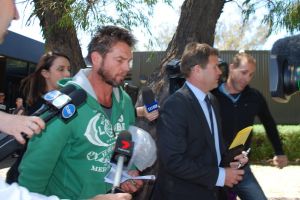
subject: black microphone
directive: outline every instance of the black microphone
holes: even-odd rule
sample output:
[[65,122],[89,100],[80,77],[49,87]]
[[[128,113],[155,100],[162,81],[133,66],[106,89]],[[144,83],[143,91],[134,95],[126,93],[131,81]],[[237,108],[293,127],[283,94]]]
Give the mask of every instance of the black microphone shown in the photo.
[[142,94],[143,102],[146,107],[148,113],[149,113],[158,109],[158,104],[156,100],[155,99],[153,91],[152,92],[151,88],[147,87],[143,87],[142,90]]
[[77,89],[69,94],[69,96],[64,94],[60,96],[53,101],[53,105],[54,105],[48,112],[41,116],[41,117],[46,123],[56,116],[59,115],[59,116],[64,122],[68,122],[77,112],[76,107],[80,105],[85,101],[87,96],[86,92],[82,89]]
[[111,193],[115,193],[120,192],[119,188],[122,174],[123,168],[124,167],[128,166],[129,161],[133,153],[134,142],[132,141],[132,137],[129,131],[123,131],[121,132],[120,132],[116,141],[115,148],[110,162],[116,164],[116,168],[114,180],[112,189]]
[[43,99],[45,102],[41,107],[32,114],[32,116],[39,116],[41,115],[50,109],[53,105],[53,101],[58,98],[62,95],[64,94],[67,95],[74,91],[77,88],[74,85],[70,84],[64,87],[59,90],[53,90],[47,93],[43,96]]
[[299,83],[300,77],[299,73],[300,69],[300,47],[299,43],[300,39],[300,35],[294,35],[277,40],[273,45],[271,52],[269,66],[269,90],[271,94],[273,100],[282,103],[287,103],[294,94],[300,90],[300,86]]
[[[57,106],[52,106],[48,112],[46,112],[41,116],[40,116],[46,123],[58,115],[65,123],[69,122],[76,113],[76,107],[80,106],[86,99],[87,96],[85,91],[81,89],[79,89],[70,93],[70,94],[67,99],[72,99],[69,101],[63,101],[55,102]],[[13,136],[5,134],[6,133],[0,133],[0,137],[2,137],[5,139],[1,139],[0,146],[0,161],[1,161],[11,154],[20,149],[24,148],[24,145],[20,144]],[[21,134],[25,137],[27,136],[23,133]]]

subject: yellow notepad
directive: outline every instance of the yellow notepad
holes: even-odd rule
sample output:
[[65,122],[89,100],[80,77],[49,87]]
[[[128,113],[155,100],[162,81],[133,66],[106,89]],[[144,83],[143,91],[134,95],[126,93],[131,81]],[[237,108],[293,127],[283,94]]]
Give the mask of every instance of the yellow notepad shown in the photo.
[[239,131],[231,144],[229,148],[230,149],[234,148],[240,145],[244,145],[248,137],[251,132],[251,131],[253,128],[253,126],[249,126]]

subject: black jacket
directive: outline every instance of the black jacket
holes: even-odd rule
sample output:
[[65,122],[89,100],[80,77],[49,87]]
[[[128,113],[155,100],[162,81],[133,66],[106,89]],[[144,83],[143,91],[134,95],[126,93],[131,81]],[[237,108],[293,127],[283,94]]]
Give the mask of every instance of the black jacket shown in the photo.
[[[238,131],[248,126],[253,125],[256,115],[259,118],[265,129],[268,137],[271,142],[274,149],[276,155],[282,155],[284,154],[276,125],[274,120],[271,114],[266,101],[262,94],[257,90],[248,86],[241,92],[239,99],[235,103],[227,96],[222,92],[218,88],[212,91],[218,100],[220,105],[222,124],[222,131],[226,146],[230,145],[236,135]],[[246,143],[246,148],[248,148],[251,144],[252,132]]]
[[[218,176],[218,165],[215,147],[213,137],[203,111],[196,97],[185,84],[182,88],[168,98],[161,111],[157,127],[159,167],[158,173],[158,177],[154,191],[154,200],[190,200],[207,199],[211,200],[216,199],[217,188],[215,186]],[[223,142],[220,131],[220,118],[215,98],[211,96],[212,105],[214,109],[219,130],[220,152],[223,153],[224,149]]]

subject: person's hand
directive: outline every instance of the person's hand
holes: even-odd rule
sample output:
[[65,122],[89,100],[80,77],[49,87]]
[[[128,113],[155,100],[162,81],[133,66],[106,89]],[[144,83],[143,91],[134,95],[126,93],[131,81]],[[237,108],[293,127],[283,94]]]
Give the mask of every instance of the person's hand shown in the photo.
[[234,159],[235,161],[230,163],[230,167],[236,169],[240,168],[244,166],[248,163],[249,160],[246,152],[244,150],[242,153],[234,157]]
[[131,200],[132,198],[132,196],[130,194],[126,193],[118,193],[114,194],[108,194],[98,195],[92,198],[91,200]]
[[41,132],[41,130],[45,128],[45,123],[41,118],[34,116],[27,116],[13,115],[4,113],[0,113],[1,117],[0,124],[0,130],[6,133],[15,137],[17,141],[23,144],[26,142],[21,133],[25,133],[28,138],[32,138],[33,134],[37,134]]
[[281,169],[286,166],[287,166],[288,162],[288,159],[286,155],[276,155],[278,156],[274,156],[273,159],[273,164],[277,167]]
[[159,111],[157,110],[155,110],[149,113],[148,111],[147,113],[147,110],[145,106],[143,107],[144,109],[144,117],[150,121],[152,121],[158,118],[159,114]]
[[[129,193],[133,193],[140,189],[143,185],[143,181],[142,180],[138,180],[134,179],[134,180],[131,179],[126,181],[120,185],[122,190]],[[138,176],[139,174],[140,173],[136,170],[132,170],[128,171],[128,174],[132,176]]]
[[141,106],[136,108],[138,118],[139,117],[144,117],[150,121],[152,121],[158,118],[159,115],[159,111],[157,110],[155,110],[149,113],[148,111],[147,113],[147,110],[145,106]]
[[244,174],[244,170],[232,168],[230,166],[229,168],[225,168],[225,186],[232,187],[237,184],[238,184],[238,182],[242,180]]

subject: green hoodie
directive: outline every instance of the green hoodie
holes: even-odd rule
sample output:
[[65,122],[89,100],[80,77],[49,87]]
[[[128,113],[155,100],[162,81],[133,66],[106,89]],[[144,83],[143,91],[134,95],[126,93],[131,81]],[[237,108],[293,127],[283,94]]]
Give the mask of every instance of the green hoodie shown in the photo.
[[71,81],[61,80],[59,85],[72,84],[83,89],[87,92],[87,99],[82,105],[77,108],[77,116],[67,123],[58,118],[51,120],[47,125],[46,129],[40,134],[32,138],[29,143],[28,148],[20,165],[19,169],[20,173],[19,180],[20,185],[24,186],[31,191],[47,195],[55,195],[60,198],[75,199],[83,199],[90,198],[98,194],[103,194],[111,189],[111,185],[104,183],[104,178],[110,169],[110,159],[113,151],[116,138],[119,132],[128,129],[129,125],[133,124],[135,119],[134,110],[131,100],[127,93],[121,88],[113,88],[113,101],[111,113],[111,118],[109,118],[97,101],[96,96],[87,78],[90,69],[83,69]]

